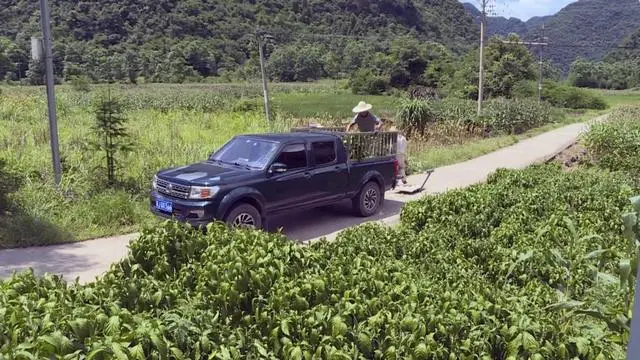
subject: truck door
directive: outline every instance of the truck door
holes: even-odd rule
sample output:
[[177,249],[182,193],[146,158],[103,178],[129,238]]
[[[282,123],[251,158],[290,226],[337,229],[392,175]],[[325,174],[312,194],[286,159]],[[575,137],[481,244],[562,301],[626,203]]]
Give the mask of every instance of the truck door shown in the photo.
[[345,194],[348,178],[347,165],[343,162],[339,162],[337,155],[337,145],[335,140],[333,141],[320,141],[312,142],[311,145],[311,186],[315,194],[313,201],[318,202],[333,201],[338,200]]
[[308,203],[313,195],[310,191],[311,174],[309,173],[307,145],[304,143],[286,145],[277,157],[273,163],[278,163],[286,165],[286,171],[282,173],[269,174],[270,177],[263,192],[267,202],[267,207],[269,212],[275,212],[285,210],[291,207]]

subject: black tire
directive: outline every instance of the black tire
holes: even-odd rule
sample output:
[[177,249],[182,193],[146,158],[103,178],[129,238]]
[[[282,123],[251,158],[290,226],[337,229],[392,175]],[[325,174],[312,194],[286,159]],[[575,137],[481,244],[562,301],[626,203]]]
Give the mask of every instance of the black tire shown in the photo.
[[260,213],[254,206],[247,204],[239,204],[234,207],[228,214],[224,220],[229,228],[245,228],[262,229],[262,218]]
[[379,185],[375,181],[371,181],[364,185],[364,186],[358,194],[352,201],[354,210],[358,216],[365,217],[369,217],[375,215],[378,211],[384,200],[384,195],[381,190]]

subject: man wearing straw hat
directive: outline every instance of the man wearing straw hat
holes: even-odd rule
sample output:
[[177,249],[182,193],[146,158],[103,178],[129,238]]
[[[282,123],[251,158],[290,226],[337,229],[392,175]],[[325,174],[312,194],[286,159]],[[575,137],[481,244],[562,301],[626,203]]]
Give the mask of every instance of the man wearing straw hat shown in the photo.
[[370,112],[373,106],[362,101],[352,110],[356,115],[350,124],[346,128],[346,132],[349,132],[353,126],[357,124],[358,128],[360,132],[373,132],[379,130],[383,124],[381,120]]

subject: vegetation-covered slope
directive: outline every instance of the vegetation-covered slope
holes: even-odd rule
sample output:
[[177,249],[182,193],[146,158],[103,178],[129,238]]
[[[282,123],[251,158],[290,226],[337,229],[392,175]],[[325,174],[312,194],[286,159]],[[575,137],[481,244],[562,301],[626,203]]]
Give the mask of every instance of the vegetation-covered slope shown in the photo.
[[[600,59],[640,27],[640,2],[633,0],[582,0],[569,5],[553,16],[542,18],[533,18],[525,22],[515,19],[507,19],[503,17],[493,17],[488,20],[488,34],[506,35],[513,32],[518,34],[526,40],[533,40],[538,36],[541,24],[545,24],[545,36],[549,37],[549,42],[558,46],[550,47],[547,53],[554,63],[566,70],[573,61],[579,57],[583,57],[587,59]],[[480,14],[477,9],[473,9],[471,4],[464,5],[478,23]]]
[[[364,1],[330,0],[185,0],[135,1],[127,0],[83,2],[63,0],[51,2],[57,60],[56,70],[59,76],[108,69],[99,78],[109,77],[109,71],[141,72],[149,76],[162,73],[178,72],[183,76],[195,75],[210,76],[236,69],[258,53],[254,34],[258,27],[266,29],[274,36],[278,44],[302,41],[319,45],[328,45],[346,41],[334,35],[379,35],[386,38],[409,34],[419,39],[440,42],[455,50],[464,50],[477,39],[472,20],[456,0],[368,0]],[[25,77],[28,65],[28,50],[30,37],[39,33],[39,11],[37,2],[22,0],[1,0],[0,5],[0,52],[11,58],[13,78]],[[317,37],[320,33],[334,37]]]

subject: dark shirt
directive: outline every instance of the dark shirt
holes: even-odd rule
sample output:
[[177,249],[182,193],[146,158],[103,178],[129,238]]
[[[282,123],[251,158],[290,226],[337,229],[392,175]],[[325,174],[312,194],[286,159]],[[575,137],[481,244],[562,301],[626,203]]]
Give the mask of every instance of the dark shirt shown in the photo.
[[365,116],[360,115],[362,114],[357,114],[353,119],[351,124],[357,124],[360,132],[374,132],[377,125],[381,123],[380,119],[375,116],[370,112]]

